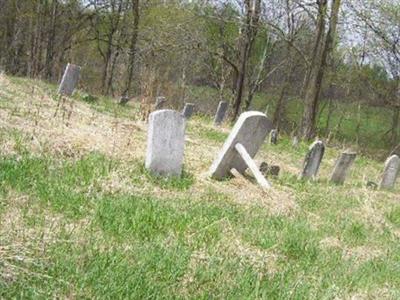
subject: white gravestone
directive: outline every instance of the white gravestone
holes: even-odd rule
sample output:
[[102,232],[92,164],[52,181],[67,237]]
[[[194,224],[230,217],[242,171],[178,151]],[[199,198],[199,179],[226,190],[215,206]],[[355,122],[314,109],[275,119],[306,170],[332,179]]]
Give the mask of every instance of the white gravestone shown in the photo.
[[354,152],[346,151],[340,154],[340,156],[336,162],[334,169],[331,175],[330,181],[337,184],[343,184],[346,178],[348,171],[353,163],[355,159],[357,154]]
[[322,141],[315,141],[311,146],[310,144],[309,150],[305,158],[303,165],[303,169],[300,175],[301,180],[302,179],[315,179],[317,175],[324,153],[325,149],[325,147]]
[[384,170],[380,184],[380,188],[383,189],[390,189],[394,188],[395,183],[399,172],[400,164],[400,160],[399,156],[395,155],[392,155],[387,159],[385,163]]
[[269,188],[271,186],[259,170],[253,159],[268,134],[272,128],[272,123],[266,116],[266,115],[260,112],[250,111],[241,114],[216,159],[213,163],[210,169],[211,177],[215,179],[220,180],[231,175],[230,169],[234,169],[243,175],[247,168],[249,168],[260,185],[265,188]]
[[70,96],[72,95],[77,84],[79,80],[80,72],[80,67],[76,65],[70,64],[68,64],[63,75],[59,88],[58,93],[62,95]]
[[185,120],[180,113],[172,110],[159,110],[150,114],[149,119],[146,160],[145,165],[148,170],[155,174],[163,176],[180,176],[182,171],[185,136]]

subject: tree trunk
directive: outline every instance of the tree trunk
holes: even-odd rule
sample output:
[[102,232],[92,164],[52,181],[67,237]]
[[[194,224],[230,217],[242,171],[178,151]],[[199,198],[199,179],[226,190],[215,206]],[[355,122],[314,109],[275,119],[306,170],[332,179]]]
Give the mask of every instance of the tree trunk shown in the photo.
[[236,91],[235,98],[233,104],[233,110],[232,121],[235,121],[239,113],[242,100],[246,70],[248,60],[255,37],[257,33],[257,28],[259,17],[261,5],[261,0],[255,0],[254,4],[251,0],[245,0],[246,16],[246,20],[243,32],[242,39],[241,51],[238,76],[236,83]]
[[123,94],[127,96],[129,95],[131,89],[133,77],[134,69],[136,61],[136,50],[138,37],[139,27],[139,18],[140,16],[139,11],[139,0],[132,0],[132,11],[134,19],[133,28],[130,45],[129,52],[129,58],[127,76],[125,87]]
[[[316,119],[321,89],[328,56],[332,50],[332,48],[335,36],[339,10],[340,6],[340,0],[332,0],[332,6],[328,32],[323,46],[318,58],[312,67],[309,79],[308,87],[305,92],[305,106],[300,131],[300,136],[305,139],[310,140],[315,136],[316,130]],[[327,11],[327,0],[322,0],[319,2],[320,8],[321,19],[324,19]],[[324,25],[318,29],[323,31],[325,26]]]

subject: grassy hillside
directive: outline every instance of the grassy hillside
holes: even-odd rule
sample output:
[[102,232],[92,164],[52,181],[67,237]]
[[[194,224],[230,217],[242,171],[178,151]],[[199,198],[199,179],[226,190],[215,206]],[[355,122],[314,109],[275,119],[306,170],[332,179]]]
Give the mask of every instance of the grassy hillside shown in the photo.
[[378,191],[365,188],[366,180],[379,181],[383,163],[359,155],[344,187],[332,185],[327,180],[340,149],[328,148],[321,167],[319,180],[313,183],[296,180],[308,145],[292,148],[289,139],[283,137],[277,146],[265,144],[256,159],[279,165],[282,170],[279,178],[270,178],[274,189],[264,192],[253,182],[237,178],[220,182],[208,178],[207,171],[229,132],[228,125],[216,130],[209,119],[196,117],[188,123],[185,153],[185,173],[181,179],[163,179],[152,176],[143,167],[146,144],[146,124],[139,121],[137,106],[120,107],[106,98],[94,103],[76,101],[83,96],[78,94],[73,102],[68,101],[56,113],[55,87],[36,81],[2,76],[0,84],[0,298],[100,298],[169,299],[173,298],[310,299],[395,299],[400,297],[400,185],[393,191]]

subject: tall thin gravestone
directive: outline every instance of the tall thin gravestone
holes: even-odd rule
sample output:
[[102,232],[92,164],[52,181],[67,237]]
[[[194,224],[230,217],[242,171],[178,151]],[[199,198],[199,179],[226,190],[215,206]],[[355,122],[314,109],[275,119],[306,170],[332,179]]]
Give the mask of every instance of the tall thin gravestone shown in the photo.
[[277,144],[278,136],[278,131],[277,129],[273,129],[272,131],[271,129],[270,136],[270,144],[276,145]]
[[331,175],[330,181],[337,184],[343,184],[346,178],[348,171],[353,163],[355,159],[357,154],[354,152],[346,151],[342,153],[341,154],[339,158],[336,162],[334,169]]
[[150,114],[149,119],[146,160],[145,165],[152,173],[163,176],[180,176],[182,171],[185,136],[185,120],[180,113],[172,110],[159,110]]
[[77,84],[79,80],[80,72],[81,67],[68,63],[68,64],[63,75],[59,88],[58,93],[62,95],[70,96],[72,95]]
[[221,125],[221,124],[223,121],[228,108],[228,103],[224,101],[220,101],[216,112],[214,120],[214,124],[217,126]]
[[383,189],[390,189],[394,188],[395,183],[399,172],[400,164],[400,159],[398,155],[392,155],[386,160],[382,177],[380,184],[380,188]]
[[264,188],[268,188],[271,186],[260,171],[253,159],[259,148],[272,128],[272,122],[261,112],[250,111],[241,114],[224,144],[222,149],[210,168],[211,177],[215,179],[220,180],[230,175],[233,168],[242,175],[245,171],[248,167],[255,177],[258,183]]
[[322,141],[315,141],[309,148],[309,150],[305,158],[303,165],[303,169],[300,175],[301,180],[302,179],[315,179],[317,175],[324,153],[325,149],[325,147]]
[[186,103],[183,109],[182,114],[184,118],[189,119],[192,115],[194,111],[194,104],[192,103]]

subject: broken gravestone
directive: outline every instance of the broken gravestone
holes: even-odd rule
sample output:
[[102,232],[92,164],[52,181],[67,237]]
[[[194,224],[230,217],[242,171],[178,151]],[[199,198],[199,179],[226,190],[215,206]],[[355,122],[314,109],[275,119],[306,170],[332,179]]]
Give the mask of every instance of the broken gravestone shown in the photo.
[[265,162],[262,162],[260,165],[259,169],[263,175],[267,177],[270,176],[279,176],[280,171],[280,167],[277,165],[269,165]]
[[214,125],[219,126],[223,121],[228,108],[228,103],[224,101],[220,101],[215,115],[214,121]]
[[253,159],[268,134],[272,128],[272,124],[264,114],[260,112],[250,111],[241,114],[216,159],[213,163],[210,169],[211,177],[218,180],[228,177],[231,173],[231,169],[234,169],[241,174],[245,174],[244,173],[248,167],[255,177],[258,183],[264,188],[268,188],[271,186],[260,171]]
[[192,115],[194,111],[194,106],[196,106],[192,103],[186,103],[183,109],[182,114],[184,118],[189,119]]
[[315,179],[317,175],[324,153],[325,149],[325,147],[322,141],[315,141],[311,146],[310,144],[309,150],[305,158],[303,165],[303,169],[300,175],[301,180],[302,179]]
[[346,178],[348,171],[353,163],[355,159],[357,154],[354,152],[346,151],[340,154],[340,156],[336,162],[334,169],[331,175],[330,181],[337,184],[343,184]]
[[70,64],[68,64],[63,75],[59,88],[58,93],[62,95],[70,96],[72,95],[77,84],[79,79],[80,73],[80,67],[76,65]]
[[185,133],[185,120],[180,113],[172,110],[159,110],[150,114],[149,119],[146,160],[145,165],[148,170],[155,174],[163,176],[180,176],[182,171],[184,149]]
[[399,156],[395,155],[392,155],[386,160],[383,173],[382,178],[379,185],[381,189],[390,189],[394,188],[395,183],[399,172],[400,164],[400,160]]
[[278,131],[277,129],[273,129],[272,131],[271,129],[270,136],[270,144],[276,145],[277,144],[278,136]]

